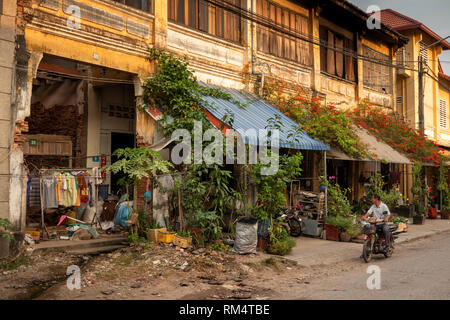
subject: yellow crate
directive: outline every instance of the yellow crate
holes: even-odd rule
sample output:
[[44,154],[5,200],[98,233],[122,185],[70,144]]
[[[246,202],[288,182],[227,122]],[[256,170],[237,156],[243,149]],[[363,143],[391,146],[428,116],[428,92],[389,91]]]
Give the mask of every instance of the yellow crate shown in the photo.
[[192,242],[192,236],[188,237],[183,237],[176,235],[175,235],[173,239],[173,244],[179,247],[184,248],[188,248]]
[[148,241],[152,242],[156,244],[158,244],[159,240],[159,233],[167,231],[167,228],[162,228],[158,229],[148,229],[147,232],[147,237]]
[[173,243],[174,235],[175,237],[175,232],[164,231],[162,232],[158,232],[158,238],[160,242],[167,243]]
[[31,236],[33,240],[39,240],[41,235],[41,234],[40,230],[32,229],[28,229],[26,230],[26,234],[27,234]]

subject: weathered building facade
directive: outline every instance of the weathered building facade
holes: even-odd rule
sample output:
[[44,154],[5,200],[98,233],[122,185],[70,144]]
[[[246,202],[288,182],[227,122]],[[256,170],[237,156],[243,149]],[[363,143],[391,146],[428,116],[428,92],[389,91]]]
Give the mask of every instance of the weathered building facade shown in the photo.
[[[378,106],[395,109],[397,92],[394,69],[388,66],[394,62],[397,50],[406,42],[398,33],[383,25],[379,29],[369,30],[366,24],[367,16],[363,11],[343,0],[302,1],[232,0],[223,1],[215,0],[18,0],[17,6],[8,7],[8,16],[14,17],[16,27],[3,36],[3,17],[6,11],[2,11],[2,45],[15,48],[15,53],[1,59],[2,67],[11,71],[11,80],[0,88],[5,96],[1,115],[10,134],[1,145],[1,156],[8,159],[8,165],[0,163],[0,169],[5,171],[9,190],[1,193],[2,214],[13,222],[16,230],[23,230],[25,223],[26,201],[26,172],[42,166],[70,166],[82,168],[99,167],[111,161],[111,153],[117,147],[140,145],[153,145],[159,138],[155,116],[136,108],[140,103],[142,79],[154,74],[154,66],[148,59],[148,49],[153,47],[163,49],[187,58],[198,79],[206,83],[231,88],[258,91],[266,78],[282,79],[289,84],[303,87],[337,105],[348,108],[359,99],[366,98]],[[68,154],[49,151],[42,157],[27,153],[27,134],[40,137],[44,141],[48,135],[65,136],[60,138],[70,145]],[[357,172],[365,171],[365,165],[354,162],[351,168]],[[106,176],[110,188],[114,183],[114,177]],[[386,68],[375,62],[381,59],[386,61]],[[367,60],[359,56],[373,57]]]

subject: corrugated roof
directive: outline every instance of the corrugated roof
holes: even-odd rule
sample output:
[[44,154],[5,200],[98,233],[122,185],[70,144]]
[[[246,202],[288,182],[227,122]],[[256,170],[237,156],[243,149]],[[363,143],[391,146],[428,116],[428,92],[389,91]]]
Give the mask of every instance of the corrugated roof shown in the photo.
[[370,134],[367,130],[360,128],[355,128],[355,132],[358,136],[361,142],[368,145],[368,150],[374,157],[374,159],[370,159],[366,158],[362,159],[355,159],[348,156],[338,149],[333,146],[327,153],[327,158],[339,160],[369,161],[379,160],[380,161],[384,161],[390,163],[409,164],[413,164],[408,158],[397,151],[385,143],[377,140],[377,138]]
[[[230,101],[209,96],[202,97],[207,103],[203,105],[213,116],[220,120],[224,119],[227,114],[233,114],[233,122],[232,127],[236,130],[240,129],[246,131],[254,128],[257,133],[259,129],[266,129],[269,119],[274,117],[275,113],[279,115],[282,124],[282,128],[279,135],[279,144],[281,148],[285,148],[305,150],[329,150],[329,146],[325,143],[310,137],[304,132],[297,134],[296,138],[288,137],[289,132],[293,132],[294,129],[299,127],[298,124],[261,98],[254,94],[233,89],[225,88],[201,83],[203,86],[211,88],[219,88],[231,95],[234,100],[246,105],[242,108]],[[257,144],[260,142],[255,142],[245,136],[245,142],[249,144]]]

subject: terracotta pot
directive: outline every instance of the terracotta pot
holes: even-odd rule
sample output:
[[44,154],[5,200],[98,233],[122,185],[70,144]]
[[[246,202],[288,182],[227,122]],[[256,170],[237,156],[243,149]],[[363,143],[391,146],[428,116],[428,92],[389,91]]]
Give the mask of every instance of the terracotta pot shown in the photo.
[[425,215],[419,216],[420,215],[415,215],[413,218],[413,224],[419,225],[423,225],[425,222]]
[[340,233],[340,241],[345,242],[350,242],[351,240],[351,235],[348,234],[343,232],[344,233]]
[[339,230],[334,226],[330,224],[326,224],[326,239],[328,240],[335,241],[339,241]]
[[441,213],[441,219],[444,219],[449,220],[450,218],[450,211],[444,210],[442,210]]

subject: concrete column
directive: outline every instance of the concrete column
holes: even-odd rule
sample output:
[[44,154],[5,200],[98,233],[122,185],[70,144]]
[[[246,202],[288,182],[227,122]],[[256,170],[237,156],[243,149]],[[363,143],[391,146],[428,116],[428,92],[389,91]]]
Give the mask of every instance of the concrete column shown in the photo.
[[[9,202],[10,158],[11,124],[12,106],[14,102],[13,91],[14,71],[15,29],[16,1],[0,1],[0,74],[2,75],[0,78],[0,182],[2,186],[0,192],[0,218],[5,218],[9,219]],[[0,257],[3,255],[0,251]],[[8,254],[4,253],[5,257]]]
[[19,48],[16,52],[16,61],[17,65],[15,86],[17,94],[15,104],[15,108],[13,112],[10,133],[10,155],[9,172],[10,176],[9,191],[9,218],[15,231],[23,231],[25,227],[26,201],[26,176],[23,164],[23,151],[19,146],[14,143],[14,138],[17,129],[16,122],[23,121],[26,117],[30,115],[30,108],[32,92],[32,80],[36,77],[37,69],[43,55],[41,52],[27,52],[23,36],[18,38]]
[[167,36],[168,14],[168,9],[167,0],[155,0],[155,9],[154,16],[155,14],[154,25],[154,47],[158,49],[163,49],[167,47]]

